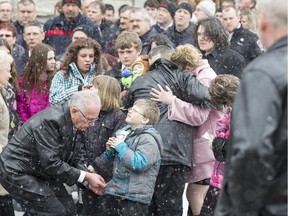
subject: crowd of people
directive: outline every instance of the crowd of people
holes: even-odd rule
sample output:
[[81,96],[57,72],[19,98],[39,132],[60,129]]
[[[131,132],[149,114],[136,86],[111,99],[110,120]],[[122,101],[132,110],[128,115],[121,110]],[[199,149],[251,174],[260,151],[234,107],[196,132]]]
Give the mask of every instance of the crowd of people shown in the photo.
[[[93,0],[59,0],[55,6],[54,15],[44,23],[37,21],[36,5],[33,0],[19,0],[16,9],[16,20],[12,20],[14,10],[10,0],[0,0],[0,197],[0,215],[14,216],[13,201],[19,203],[26,216],[82,215],[147,216],[183,216],[183,194],[187,185],[186,196],[189,204],[187,216],[226,216],[287,215],[287,1],[276,0],[146,0],[141,8],[123,4],[119,9],[117,18],[112,1],[108,4]],[[71,190],[77,191],[78,200],[72,199]]]

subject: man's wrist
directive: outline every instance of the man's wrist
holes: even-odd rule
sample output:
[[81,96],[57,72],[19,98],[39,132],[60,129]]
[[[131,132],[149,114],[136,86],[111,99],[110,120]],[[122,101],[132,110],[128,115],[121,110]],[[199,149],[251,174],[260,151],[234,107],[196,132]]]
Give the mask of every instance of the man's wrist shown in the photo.
[[77,181],[77,182],[82,183],[83,183],[85,179],[86,173],[85,171],[81,170],[80,173],[80,175]]

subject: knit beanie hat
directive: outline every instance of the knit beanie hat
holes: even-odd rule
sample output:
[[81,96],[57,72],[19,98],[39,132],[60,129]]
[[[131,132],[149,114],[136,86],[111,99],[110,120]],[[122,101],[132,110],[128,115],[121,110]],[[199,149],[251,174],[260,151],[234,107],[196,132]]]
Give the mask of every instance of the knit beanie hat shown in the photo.
[[93,30],[90,26],[83,24],[78,26],[74,29],[74,32],[79,31],[81,31],[87,35],[87,37],[92,38],[93,38]]
[[215,3],[209,0],[204,0],[206,1],[202,1],[195,7],[198,8],[201,10],[210,17],[214,17],[215,16],[216,6],[215,8]]
[[183,2],[180,4],[179,4],[176,10],[176,11],[180,9],[184,9],[188,11],[190,14],[192,18],[192,15],[193,11],[192,7],[189,3]]
[[176,6],[173,2],[169,1],[165,1],[161,3],[160,3],[158,8],[162,7],[168,10],[172,18],[174,18],[175,13],[176,9]]
[[76,4],[80,9],[81,7],[81,0],[62,0],[62,6],[67,3],[72,3]]

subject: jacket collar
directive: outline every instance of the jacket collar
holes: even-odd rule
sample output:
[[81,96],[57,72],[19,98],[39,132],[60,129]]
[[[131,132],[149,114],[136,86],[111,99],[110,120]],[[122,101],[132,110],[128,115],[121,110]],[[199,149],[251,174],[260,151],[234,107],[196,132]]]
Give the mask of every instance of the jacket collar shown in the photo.
[[[70,71],[73,75],[74,73],[74,76],[82,80],[83,81],[84,81],[83,77],[77,66],[74,62],[73,62],[69,64],[71,70]],[[86,76],[90,75],[91,74],[95,74],[95,64],[93,63],[89,71],[87,72]]]
[[283,46],[287,46],[288,35],[286,35],[279,39],[267,49],[267,53],[269,51],[275,50],[273,49],[277,49]]
[[63,131],[68,131],[72,132],[71,131],[73,132],[73,124],[70,111],[69,102],[70,101],[68,101],[61,105],[61,108],[64,115],[64,120],[65,124],[63,124],[64,126]]
[[158,67],[168,66],[169,69],[178,69],[178,67],[173,63],[168,60],[167,60],[163,58],[160,58],[156,60],[151,66],[150,70],[158,69],[156,68]]

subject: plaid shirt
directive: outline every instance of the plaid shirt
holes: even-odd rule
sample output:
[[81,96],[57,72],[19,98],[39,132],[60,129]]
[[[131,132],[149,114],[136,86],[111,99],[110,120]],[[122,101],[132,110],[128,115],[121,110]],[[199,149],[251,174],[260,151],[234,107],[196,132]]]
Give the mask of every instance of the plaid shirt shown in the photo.
[[57,72],[53,78],[52,83],[50,89],[50,93],[49,98],[51,105],[55,106],[56,105],[60,105],[69,100],[76,91],[77,93],[79,85],[92,85],[92,81],[96,73],[95,70],[95,65],[93,64],[89,72],[87,72],[86,76],[83,78],[76,65],[73,61],[69,66],[70,66],[69,76],[65,79],[64,76],[65,71],[61,70],[62,71]]

